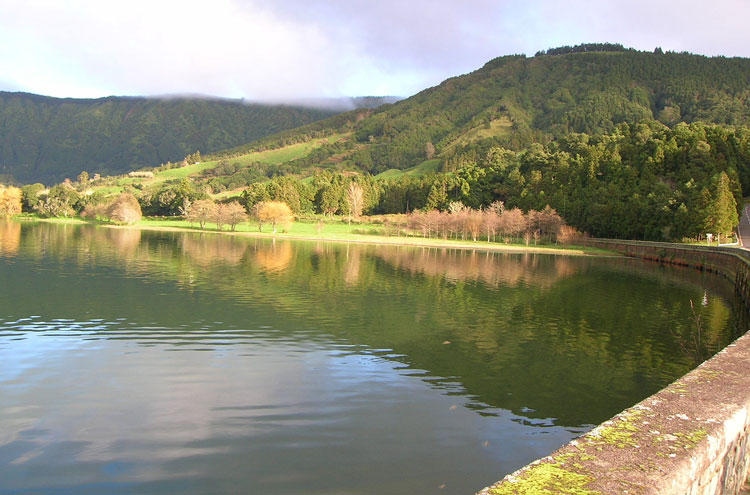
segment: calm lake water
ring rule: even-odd
[[[696,326],[689,304],[692,299],[702,326],[705,346],[715,351],[739,335],[731,284],[715,276],[628,259],[499,254],[453,250],[257,240],[204,234],[163,233],[66,225],[0,222],[0,493],[57,494],[471,494],[660,389],[695,366],[690,340]]]

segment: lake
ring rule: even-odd
[[[614,257],[580,257],[258,239],[195,233],[157,232],[78,225],[0,222],[0,493],[59,494],[376,494],[472,494],[653,393],[693,368],[699,354],[718,350],[745,331],[734,308],[732,284],[719,277],[688,269]],[[701,326],[700,343],[693,337]]]

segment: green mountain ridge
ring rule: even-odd
[[[219,151],[334,115],[340,111],[279,105],[248,104],[244,101],[202,97],[147,98],[143,97],[110,97],[94,99],[55,98],[25,93],[0,92],[0,175],[8,175],[21,182],[58,182],[67,177],[76,177],[82,170],[103,174],[116,174],[169,161],[176,161],[197,150],[204,152]]]
[[[450,78],[407,99],[375,108],[370,114],[357,110],[215,154],[216,158],[232,156],[267,147],[276,147],[341,132],[353,132],[351,147],[343,164],[374,175],[392,169],[405,170],[437,157],[451,169],[468,148],[486,150],[495,145],[518,151],[534,143],[548,144],[572,133],[600,134],[612,132],[620,123],[660,122],[670,127],[680,123],[704,122],[725,125],[750,125],[750,59],[700,56],[687,53],[650,53],[621,48],[617,51],[597,51],[598,45],[582,45],[594,47],[585,52],[576,47],[553,49],[533,57],[513,55],[493,59],[474,72]],[[331,149],[329,156],[342,150]],[[604,43],[604,47],[619,47]]]
[[[750,125],[750,60],[671,53],[659,54],[630,51],[618,52],[574,53],[533,57],[509,56],[494,59],[475,72],[449,79],[410,98],[379,111],[356,126],[356,140],[373,144],[352,157],[353,164],[372,173],[378,173],[390,168],[402,169],[414,166],[427,158],[425,148],[428,142],[434,146],[435,154],[447,160],[460,153],[462,145],[482,140],[518,151],[535,142],[546,143],[572,133],[600,134],[613,131],[619,123],[659,121],[667,125],[700,121],[719,124]],[[484,135],[476,135],[478,130],[485,131]]]

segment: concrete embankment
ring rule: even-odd
[[[666,388],[621,413],[547,457],[539,460],[506,477],[497,484],[482,490],[479,494],[564,494],[712,495],[741,493],[750,469],[750,333],[746,333],[712,358]],[[734,281],[738,301],[748,307],[750,259],[745,251],[739,249],[609,240],[591,240],[592,245],[632,256],[692,267],[719,273]]]
[[[695,268],[720,274],[735,282],[735,293],[746,307],[750,307],[750,252],[744,249],[729,247],[714,247],[695,245],[684,245],[668,243],[599,239],[588,239],[587,245],[621,253],[628,256]]]

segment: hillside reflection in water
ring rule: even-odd
[[[692,335],[690,300],[696,303],[711,350],[721,348],[737,334],[731,284],[714,276],[631,260],[491,253],[444,249],[260,240],[207,234],[164,233],[83,226],[0,222],[0,419],[0,492],[70,493],[430,493],[472,493],[661,388],[695,365],[675,341]]]

